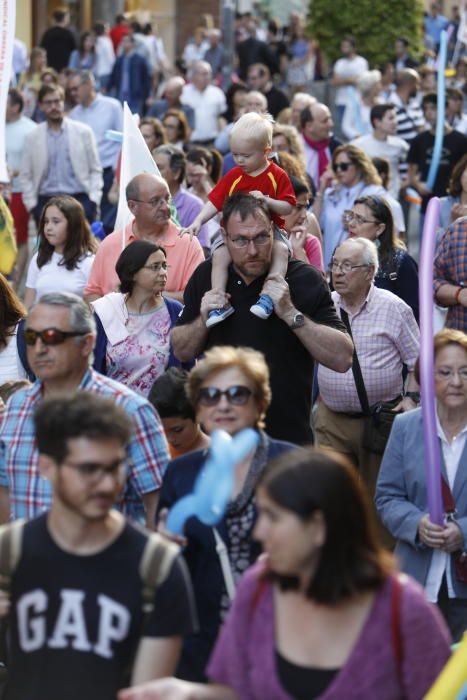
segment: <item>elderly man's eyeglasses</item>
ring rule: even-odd
[[[453,369],[449,368],[441,368],[437,370],[436,369],[435,374],[440,380],[445,381],[451,380],[454,376],[458,375],[461,381],[467,381],[467,368],[462,368],[457,371]]]
[[[172,201],[170,197],[157,197],[150,200],[143,200],[132,198],[132,202],[133,201],[140,203],[148,204],[151,208],[155,209],[159,207],[163,204],[170,206]]]
[[[246,404],[253,392],[248,387],[240,385],[234,385],[223,391],[216,387],[204,387],[199,390],[197,402],[199,404],[208,407],[212,407],[218,405],[223,395],[225,396],[229,404],[240,406]]]
[[[97,463],[89,462],[76,463],[68,460],[64,460],[64,464],[65,464],[73,469],[86,481],[92,483],[98,483],[105,476],[111,476],[114,480],[117,479],[119,480],[123,477],[125,469],[125,462],[122,460],[117,460],[109,465],[105,465]]]
[[[239,237],[234,239],[229,236],[229,238],[233,246],[237,248],[246,248],[251,242],[256,246],[263,246],[268,244],[271,240],[271,235],[263,233],[251,238]]]
[[[330,269],[334,272],[338,270],[345,274],[349,274],[354,269],[358,268],[369,267],[369,263],[365,264],[355,265],[348,261],[340,262],[333,259],[330,265]]]
[[[354,222],[358,225],[367,224],[372,223],[373,224],[377,224],[381,223],[375,220],[370,220],[363,217],[355,213],[351,210],[345,210],[342,216],[342,220],[344,224],[348,224]]]
[[[24,331],[24,339],[27,346],[35,346],[38,337],[44,345],[51,346],[58,345],[64,343],[68,338],[73,337],[83,336],[88,334],[88,332],[76,332],[64,331],[54,328],[48,328],[41,331],[36,331],[29,328]]]

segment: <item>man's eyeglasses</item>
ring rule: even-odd
[[[230,404],[240,406],[246,404],[253,392],[248,387],[240,385],[234,385],[223,391],[216,387],[204,387],[200,389],[198,394],[197,403],[204,406],[211,407],[216,406],[220,401],[222,396],[225,396],[227,400]]]
[[[366,223],[379,224],[380,222],[374,220],[370,220],[365,218],[360,215],[356,214],[351,210],[345,210],[342,216],[342,220],[344,224],[348,224],[354,222],[358,225],[361,225]]]
[[[353,163],[349,161],[350,162],[335,163],[334,168],[335,172],[340,172],[338,171],[346,172],[351,165],[353,165]]]
[[[49,106],[54,105],[58,105],[64,101],[60,98],[56,98],[58,99],[43,100],[41,103],[42,105]]]
[[[133,201],[140,203],[148,204],[151,208],[155,209],[159,207],[164,203],[168,206],[170,206],[172,201],[170,197],[159,197],[157,198],[153,198],[150,200],[143,200],[132,198],[132,202]]]
[[[81,332],[71,332],[64,331],[54,328],[48,328],[41,331],[36,331],[29,328],[24,330],[24,339],[27,346],[35,346],[38,337],[44,345],[51,346],[62,344],[69,338],[87,335],[89,331]]]
[[[68,460],[64,460],[64,464],[71,467],[73,469],[85,480],[91,483],[98,483],[105,476],[110,476],[114,479],[120,480],[123,477],[125,469],[125,462],[122,460],[118,460],[108,465],[90,462],[76,463]]]
[[[444,381],[447,381],[451,379],[457,374],[462,381],[467,381],[467,368],[462,368],[457,371],[453,369],[449,368],[441,368],[435,371],[435,375],[440,379]]]
[[[170,266],[165,262],[156,262],[158,263],[153,263],[149,265],[145,265],[144,264],[143,269],[147,269],[153,271],[153,272],[157,272],[161,270],[167,271],[168,270]]]
[[[268,244],[271,240],[270,234],[262,233],[264,234],[259,234],[255,237],[251,238],[242,237],[242,236],[234,239],[229,236],[229,238],[233,246],[237,248],[246,248],[251,242],[256,246],[263,246]]]
[[[353,269],[367,267],[370,265],[368,264],[353,265],[349,261],[345,261],[341,263],[333,259],[330,265],[330,269],[334,272],[338,270],[345,274],[350,273]]]

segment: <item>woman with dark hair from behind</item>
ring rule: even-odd
[[[94,301],[92,307],[95,314],[97,334],[94,356],[94,369],[120,382],[143,396],[147,396],[155,380],[170,366],[181,366],[171,350],[170,333],[182,308],[179,302],[163,296],[167,281],[167,262],[164,248],[148,241],[138,240],[131,243],[122,251],[116,264],[116,271],[120,281],[120,292],[112,292]]]
[[[202,430],[199,422],[197,422],[194,409],[188,398],[186,391],[188,372],[182,368],[172,367],[155,381],[149,394],[148,399],[158,412],[160,417],[169,446],[171,458],[174,459],[192,451],[203,450],[209,447],[210,439]]]
[[[28,375],[25,345],[21,341],[21,334],[27,312],[24,306],[4,276],[0,273],[0,384],[12,380],[24,379]]]
[[[284,455],[268,465],[259,480],[256,494],[258,515],[253,536],[262,543],[265,559],[253,565],[244,576],[207,668],[207,675],[213,685],[195,686],[171,678],[146,685],[154,694],[137,695],[137,689],[120,692],[119,700],[155,699],[174,696],[168,692],[178,690],[177,700],[234,700],[252,698],[283,700],[343,700],[393,700],[404,697],[421,700],[449,658],[449,633],[439,613],[427,601],[419,585],[409,578],[397,575],[393,558],[379,543],[367,495],[355,469],[341,455],[328,451],[300,449]]]
[[[404,244],[396,235],[391,208],[382,196],[370,195],[356,199],[351,210],[345,211],[344,218],[350,238],[360,237],[374,241],[378,249],[379,268],[373,283],[378,287],[391,291],[405,301],[412,309],[418,323],[419,316],[418,277],[418,268],[416,262],[408,253]]]
[[[467,215],[467,154],[465,154],[456,164],[453,168],[448,188],[448,195],[440,199],[440,226],[442,234],[450,224],[458,218],[462,217]]]

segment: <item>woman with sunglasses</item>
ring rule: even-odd
[[[321,177],[319,189],[314,200],[313,211],[320,223],[324,238],[324,259],[325,269],[329,267],[334,250],[347,236],[342,220],[343,211],[351,209],[356,199],[363,196],[375,194],[384,195],[381,178],[371,160],[360,148],[351,144],[347,144],[337,147],[334,151],[332,157],[332,169],[327,169]]]
[[[28,310],[36,299],[49,292],[70,292],[82,297],[94,260],[97,244],[96,240],[92,234],[81,203],[69,195],[59,195],[50,198],[43,210],[39,221],[38,232],[38,251],[32,257],[28,270],[24,300],[25,305]]]
[[[131,242],[123,251],[116,263],[116,271],[120,281],[120,292],[112,292],[92,303],[96,321],[97,335],[94,357],[94,369],[127,386],[146,398],[155,380],[170,366],[181,366],[171,350],[170,333],[182,308],[179,302],[163,296],[167,281],[167,263],[165,250],[161,246],[142,240]]]
[[[414,259],[409,255],[403,242],[397,237],[392,212],[390,207],[383,197],[375,195],[359,197],[355,200],[352,209],[345,211],[343,215],[343,222],[347,229],[350,238],[361,237],[371,240],[376,244],[378,251],[379,267],[374,283],[377,287],[391,291],[405,301],[412,309],[417,322],[419,317],[418,282],[418,267]]]
[[[223,519],[216,528],[227,549],[230,568],[235,582],[258,555],[260,550],[252,541],[252,533],[256,517],[255,486],[268,461],[286,450],[292,449],[294,445],[269,438],[263,430],[265,414],[270,402],[269,371],[262,354],[252,349],[216,346],[210,349],[191,371],[188,379],[187,392],[196,414],[196,418],[208,435],[220,428],[233,436],[245,428],[253,428],[259,432],[260,441],[256,450],[236,467],[234,493]],[[193,518],[188,520],[185,528],[186,546],[184,552],[193,583],[199,618],[199,633],[186,639],[177,675],[188,680],[204,680],[204,670],[221,624],[229,608],[229,601],[212,529]],[[159,503],[159,531],[168,534],[164,527],[167,510],[182,497],[190,493],[207,457],[207,451],[197,451],[171,462],[165,475]]]

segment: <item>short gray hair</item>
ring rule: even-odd
[[[374,269],[374,278],[378,271],[379,267],[379,263],[378,250],[376,244],[372,241],[366,238],[362,237],[355,237],[357,238],[348,239],[355,243],[359,244],[362,250],[362,263],[366,265],[371,265]]]
[[[92,72],[88,70],[81,70],[79,73],[80,82],[81,84],[85,83],[89,83],[94,89],[96,84],[94,76]]]
[[[88,305],[76,294],[64,292],[52,292],[43,295],[34,303],[33,308],[40,304],[46,305],[67,307],[70,311],[70,324],[72,332],[77,332],[85,334],[96,334],[96,325],[91,311]],[[80,338],[76,338],[75,341],[79,342]]]
[[[179,148],[172,144],[164,144],[155,148],[152,152],[153,155],[166,155],[169,159],[169,166],[172,172],[180,171],[179,183],[183,181],[185,175],[186,163],[186,157],[184,152]]]

